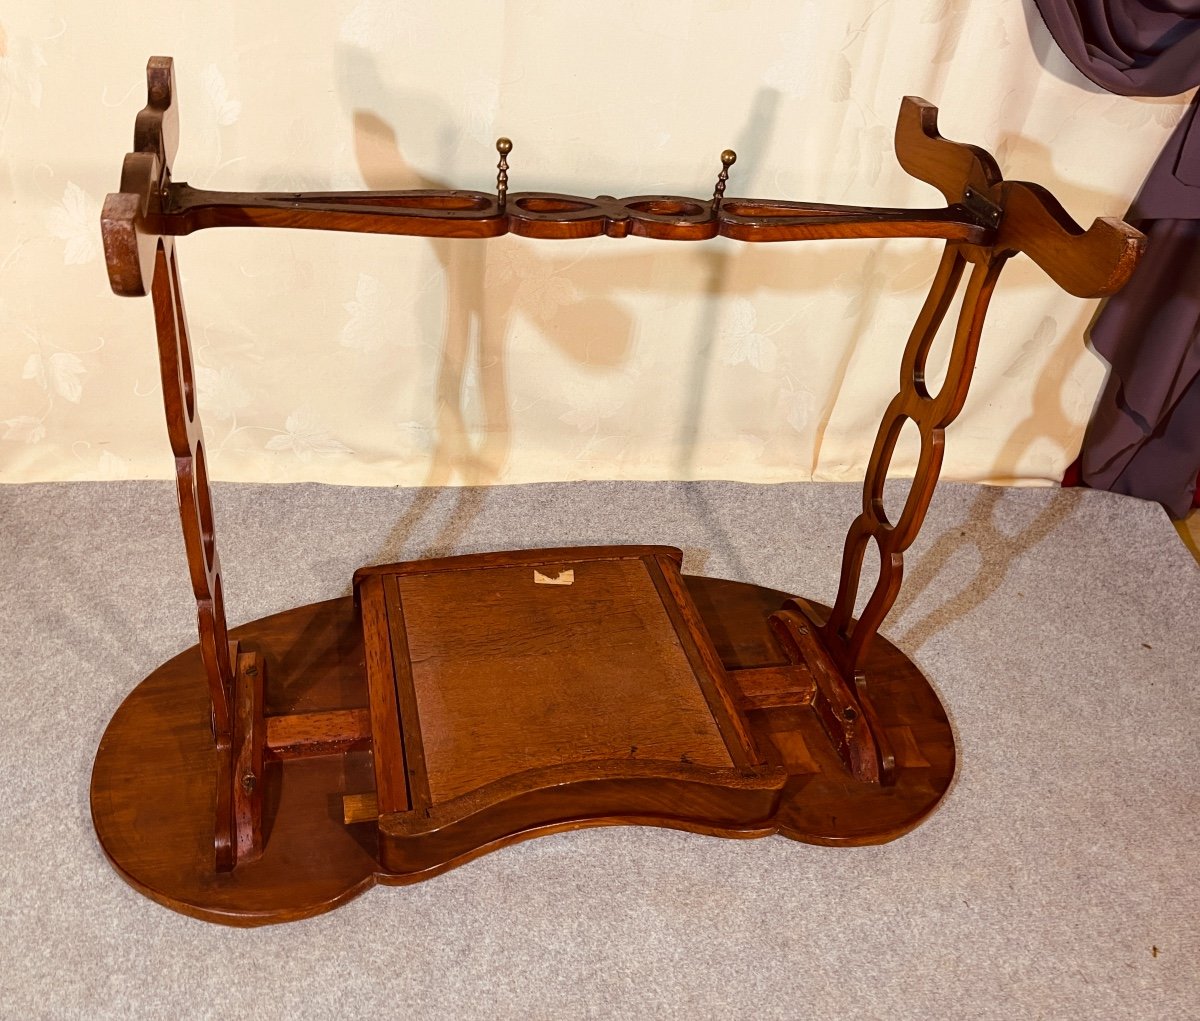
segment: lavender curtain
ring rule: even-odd
[[[1106,304],[1091,331],[1094,345],[1113,367],[1085,437],[1080,464],[1082,481],[1087,485],[1155,500],[1179,518],[1189,509],[1200,471],[1200,122],[1198,94],[1153,167],[1126,218],[1148,235],[1147,252],[1129,284]],[[1200,84],[1200,0],[1034,0],[1057,44],[1084,75],[1105,89],[1123,95],[1175,95]]]

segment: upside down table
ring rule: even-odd
[[[1084,232],[1042,187],[1004,179],[986,151],[940,137],[934,107],[910,96],[901,104],[895,150],[904,170],[941,191],[947,205],[932,210],[858,207],[725,197],[734,152],[726,151],[711,200],[653,194],[619,199],[508,191],[510,142],[499,140],[496,190],[258,194],[202,191],[171,179],[179,127],[171,59],[149,60],[149,101],[138,116],[119,191],[106,198],[101,224],[111,285],[118,295],[152,295],[169,439],[176,463],[179,501],[200,641],[147,676],[117,710],[98,748],[90,790],[98,841],[119,873],[137,889],[172,909],[235,926],[285,921],[329,910],[375,883],[413,882],[525,837],[605,823],[649,824],[736,838],[774,834],[828,846],[879,843],[907,833],[935,809],[954,775],[955,746],[944,709],[920,669],[878,632],[902,585],[903,557],[924,519],[940,471],[945,429],[964,405],[990,296],[1007,259],[1024,252],[1071,294],[1092,298],[1114,292],[1128,277],[1142,248],[1142,236],[1121,221],[1100,219]],[[837,596],[831,607],[755,585],[683,574],[681,551],[670,546],[604,546],[499,552],[363,567],[353,575],[353,597],[312,603],[229,630],[174,238],[222,226],[324,229],[448,238],[629,236],[697,242],[720,235],[750,243],[829,238],[931,238],[945,240],[944,253],[901,359],[900,387],[883,418],[866,473],[861,512],[848,527]],[[921,434],[919,465],[901,514],[889,521],[883,499],[888,467],[902,429],[910,421]],[[935,394],[926,387],[926,363],[934,338],[960,288],[962,296],[944,383]],[[880,567],[855,618],[865,553],[874,542]]]

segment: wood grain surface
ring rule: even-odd
[[[954,773],[953,735],[937,697],[915,665],[881,638],[866,665],[877,681],[875,702],[898,747],[896,783],[891,787],[856,782],[833,749],[810,706],[788,704],[744,710],[756,747],[786,775],[781,793],[774,779],[721,777],[721,786],[707,787],[704,767],[682,767],[693,793],[706,788],[711,819],[682,819],[671,811],[677,791],[649,765],[638,776],[628,776],[612,812],[529,821],[518,813],[508,816],[508,832],[442,858],[435,851],[462,847],[464,829],[495,830],[494,805],[504,803],[504,790],[487,792],[465,805],[451,805],[446,816],[460,818],[459,830],[438,828],[437,839],[405,872],[382,867],[375,818],[346,825],[343,798],[374,793],[375,775],[371,752],[360,748],[299,757],[269,757],[265,771],[262,855],[226,873],[214,872],[211,847],[217,775],[204,668],[196,646],[162,665],[133,690],[111,721],[98,750],[91,783],[92,817],[101,846],[121,876],[146,895],[180,912],[225,924],[254,925],[292,920],[330,910],[376,883],[411,883],[469,861],[480,854],[540,834],[608,824],[660,825],[714,835],[755,837],[777,832],[811,843],[860,844],[894,839],[915,826],[936,808]],[[236,628],[231,636],[271,663],[264,692],[268,730],[274,717],[363,712],[368,698],[361,622],[348,597],[289,610]],[[781,592],[729,581],[683,576],[684,584],[734,685],[741,671],[780,670],[806,688],[769,629],[766,619],[789,597]],[[729,821],[730,788],[743,802],[759,798],[778,807],[755,823]]]
[[[903,583],[904,555],[924,521],[941,467],[946,430],[966,401],[991,296],[1006,260],[1024,253],[1073,295],[1099,297],[1122,287],[1142,251],[1142,235],[1117,220],[1098,220],[1085,231],[1039,185],[1005,181],[988,152],[941,137],[935,107],[912,96],[902,100],[894,141],[903,169],[942,192],[944,209],[891,209],[725,196],[736,154],[726,150],[711,199],[649,193],[620,199],[510,190],[512,142],[499,139],[496,191],[246,193],[198,190],[171,178],[179,135],[172,60],[156,56],[147,67],[148,102],[137,118],[118,193],[108,196],[100,219],[110,282],[116,294],[153,296],[169,440],[176,463],[181,518],[200,643],[144,680],[115,715],[97,753],[91,796],[99,842],[122,875],[146,894],[188,914],[241,925],[284,920],[324,911],[377,881],[407,883],[536,833],[618,822],[663,825],[722,835],[782,834],[820,844],[863,844],[895,839],[928,815],[948,788],[955,762],[952,732],[937,698],[914,664],[877,634]],[[231,226],[318,229],[450,238],[635,236],[684,242],[724,236],[751,243],[830,238],[926,237],[945,240],[945,252],[901,359],[899,390],[882,420],[865,477],[862,511],[849,526],[832,609],[757,587],[679,575],[681,553],[669,547],[596,547],[473,555],[359,569],[352,598],[298,608],[227,633],[211,497],[174,239],[197,230]],[[921,438],[917,471],[901,512],[891,521],[883,505],[888,469],[901,433],[910,424]],[[930,393],[925,362],[959,289],[963,295],[943,386]],[[879,576],[862,578],[865,554],[872,543],[878,550]]]

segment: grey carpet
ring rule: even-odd
[[[376,888],[332,914],[291,925],[242,932],[187,919],[138,896],[108,867],[91,832],[87,794],[92,755],[109,717],[139,678],[195,639],[172,487],[163,482],[0,486],[0,699],[3,822],[0,826],[0,1009],[5,1017],[350,1017],[1195,1018],[1200,1002],[1200,815],[1197,792],[1200,573],[1159,508],[1106,493],[945,485],[910,556],[907,586],[885,631],[929,674],[947,704],[960,741],[959,774],[945,804],[921,829],[888,846],[848,850],[811,847],[780,838],[735,842],[654,829],[607,828],[532,840],[410,888]],[[835,589],[842,534],[860,500],[856,486],[598,483],[431,491],[218,485],[218,524],[231,624],[347,591],[351,571],[362,564],[482,549],[602,542],[670,542],[686,549],[686,570],[759,582],[828,601]]]

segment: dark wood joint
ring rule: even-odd
[[[264,769],[266,724],[264,713],[265,660],[260,654],[240,651],[236,656],[233,746],[233,767],[230,774],[231,782],[232,825],[234,846],[233,863],[235,867],[258,859],[263,852],[263,805],[266,780]]]
[[[978,220],[982,225],[994,229],[999,227],[1003,212],[1001,206],[992,200],[988,194],[977,191],[972,187],[968,185],[963,192],[962,204],[970,214]]]
[[[102,738],[92,778],[92,816],[101,845],[125,879],[164,904],[198,917],[241,925],[288,920],[329,910],[375,883],[413,882],[532,835],[606,824],[656,825],[737,838],[777,833],[816,844],[861,845],[896,839],[930,814],[953,782],[955,737],[935,691],[912,660],[878,633],[902,586],[905,556],[925,520],[942,466],[946,431],[967,398],[991,295],[1008,258],[1026,254],[1068,292],[1087,298],[1111,294],[1127,280],[1142,250],[1142,235],[1119,220],[1099,219],[1084,231],[1043,187],[1005,179],[987,151],[941,137],[935,106],[911,96],[902,101],[895,150],[903,170],[938,189],[946,203],[932,208],[886,208],[726,196],[734,152],[725,150],[711,199],[661,194],[589,197],[509,190],[510,140],[499,139],[494,189],[262,193],[209,191],[171,180],[179,133],[173,62],[156,56],[147,65],[147,93],[117,192],[106,197],[101,220],[108,274],[117,295],[152,295],[165,411],[199,643],[161,666],[130,695]],[[900,360],[899,387],[881,422],[865,475],[861,510],[847,530],[836,599],[829,609],[759,585],[682,575],[680,550],[664,546],[603,546],[487,553],[360,568],[350,597],[309,604],[228,631],[195,374],[176,251],[176,238],[221,226],[325,230],[444,239],[637,237],[694,243],[721,236],[748,243],[865,238],[930,238],[945,241],[942,258]],[[918,464],[902,508],[891,520],[883,497],[897,441],[909,425],[921,438]],[[954,330],[942,386],[931,393],[926,362],[946,320]],[[878,576],[862,576],[870,546],[878,553]]]
[[[877,737],[871,725],[871,719],[861,705],[856,690],[846,681],[821,643],[815,624],[797,608],[777,610],[770,618],[770,626],[781,646],[794,662],[804,664],[814,680],[813,706],[827,735],[850,773],[861,782],[880,783],[883,778]]]

